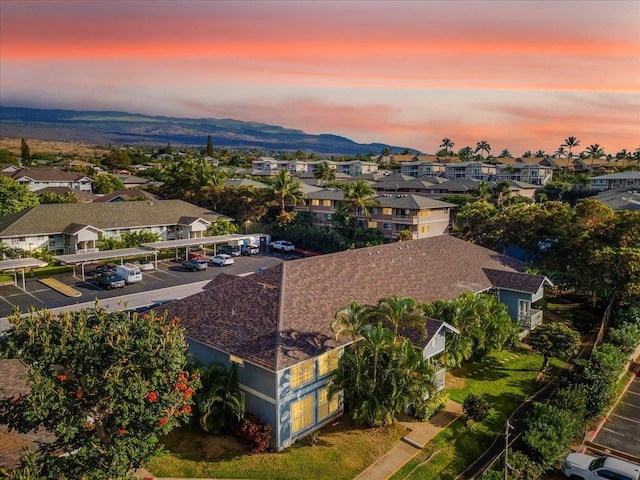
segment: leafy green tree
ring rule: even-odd
[[[490,409],[489,403],[483,398],[475,394],[471,393],[465,399],[463,403],[463,412],[464,416],[467,421],[480,422],[486,418]]]
[[[615,385],[605,372],[602,371],[593,361],[584,359],[579,359],[574,362],[573,368],[565,373],[560,380],[563,387],[582,389],[585,393],[587,400],[587,405],[586,410],[588,419],[597,418],[607,409],[615,393],[614,389]]]
[[[490,248],[495,246],[497,238],[493,230],[493,222],[498,214],[497,208],[487,201],[476,201],[465,205],[461,208],[456,217],[456,223],[455,232],[459,234],[462,238],[476,244]]]
[[[408,241],[413,239],[413,235],[410,230],[406,229],[405,230],[401,230],[398,234],[397,239],[399,241]]]
[[[40,204],[48,204],[71,203],[78,203],[79,201],[78,197],[71,192],[68,192],[63,195],[58,195],[52,192],[44,192],[38,196]]]
[[[144,243],[148,243],[155,242],[161,240],[160,234],[148,231],[149,230],[141,230],[120,235],[123,248],[134,248],[138,247]]]
[[[237,365],[234,363],[228,371],[223,365],[213,363],[206,367],[198,367],[202,387],[196,392],[195,399],[199,428],[204,431],[218,434],[226,431],[231,423],[240,421],[243,417],[245,405],[238,381]]]
[[[578,421],[579,426],[584,426],[585,419],[587,418],[587,399],[585,391],[579,387],[574,386],[572,387],[567,387],[559,388],[556,393],[552,398],[550,404],[561,410],[572,412]]]
[[[39,428],[52,432],[56,440],[40,445],[37,452],[27,453],[23,458],[23,466],[11,473],[14,478],[24,478],[23,473],[31,471],[33,477],[45,479],[72,478],[110,479],[125,477],[130,471],[160,452],[159,437],[188,419],[195,390],[199,385],[198,377],[185,371],[187,348],[180,322],[151,314],[142,316],[123,311],[107,312],[96,304],[95,308],[56,315],[46,309],[23,316],[17,311],[9,317],[11,327],[2,345],[5,354],[19,359],[29,367],[27,376],[31,389],[29,395],[0,400],[0,423],[23,433]]]
[[[598,159],[606,153],[604,151],[599,144],[591,144],[585,151],[589,158],[591,158],[591,167],[593,167],[593,164],[594,160]]]
[[[0,217],[14,213],[38,205],[39,201],[37,195],[30,191],[27,186],[23,185],[8,177],[0,175]]]
[[[16,159],[14,154],[10,151],[6,149],[2,148],[0,148],[0,163],[5,163],[16,164],[18,163]]]
[[[531,346],[533,350],[543,355],[542,371],[547,370],[551,358],[556,357],[567,357],[576,353],[581,345],[579,333],[566,325],[561,323],[551,323],[549,324],[541,324],[531,331],[525,340],[527,344]]]
[[[331,324],[331,329],[334,333],[337,341],[340,336],[348,336],[354,343],[360,336],[361,332],[365,325],[371,325],[374,313],[370,305],[360,305],[356,302],[352,301],[344,308],[337,312]]]
[[[100,250],[114,250],[118,249],[125,248],[125,243],[123,240],[112,237],[102,237],[97,240],[96,244]]]
[[[230,221],[223,218],[218,218],[215,222],[207,227],[206,234],[208,236],[214,236],[232,234],[239,232],[237,226]]]
[[[569,448],[571,442],[577,433],[577,421],[571,412],[559,409],[551,405],[542,403],[535,403],[533,411],[528,415],[525,421],[525,431],[522,438],[524,443],[532,458],[547,468],[552,466],[565,455]]]
[[[461,161],[465,162],[471,160],[472,157],[474,153],[472,148],[469,146],[465,146],[459,150],[458,155]]]
[[[23,162],[29,163],[31,160],[31,156],[30,149],[27,143],[23,137],[21,140],[21,157]]]
[[[123,151],[113,151],[101,161],[101,164],[111,170],[116,169],[127,169],[131,167],[131,159],[127,153]]]
[[[123,182],[117,177],[113,175],[104,173],[96,176],[92,189],[93,193],[100,194],[107,194],[111,193],[115,191],[123,190],[125,188]]]

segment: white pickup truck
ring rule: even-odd
[[[277,240],[279,241],[272,242],[270,245],[273,250],[287,252],[291,252],[295,250],[295,245],[290,242],[283,240]]]

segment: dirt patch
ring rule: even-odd
[[[72,142],[52,141],[24,138],[29,148],[31,154],[46,154],[75,155],[89,157],[101,157],[110,151],[95,146],[79,142]],[[21,138],[6,138],[0,138],[0,149],[5,149],[18,156],[21,154]]]
[[[208,461],[220,458],[228,458],[240,454],[245,453],[246,448],[233,437],[228,435],[220,436],[207,434],[198,430],[175,429],[166,436],[161,439],[166,448],[174,454],[183,458]]]

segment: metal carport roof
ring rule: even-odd
[[[234,234],[206,237],[192,238],[144,243],[140,245],[152,249],[164,249],[186,247],[196,245],[202,245],[224,243],[235,240],[241,240],[258,237],[266,237],[266,234],[257,233],[255,234]]]
[[[19,270],[22,274],[22,290],[26,291],[25,286],[25,269],[44,267],[48,265],[48,262],[34,258],[28,257],[30,258],[25,258],[5,260],[0,261],[0,272],[10,273],[14,273],[14,284],[18,289],[17,276]]]
[[[138,248],[127,248],[123,249],[106,250],[88,253],[70,254],[53,256],[53,259],[65,265],[73,265],[73,275],[76,276],[75,265],[81,264],[81,277],[84,282],[85,278],[84,267],[86,264],[108,259],[122,259],[127,257],[154,256],[154,262],[157,269],[157,251],[148,249]]]

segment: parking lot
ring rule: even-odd
[[[54,276],[54,278],[80,292],[80,297],[69,297],[43,284],[36,278],[27,276],[24,290],[14,285],[8,285],[0,286],[0,318],[7,317],[17,306],[23,314],[33,307],[39,309],[46,308],[50,309],[93,301],[97,298],[101,300],[115,298],[125,295],[209,280],[223,272],[232,275],[240,275],[253,273],[260,267],[271,267],[294,257],[283,255],[262,253],[258,255],[246,257],[234,257],[234,265],[219,267],[210,265],[206,270],[194,272],[185,270],[179,261],[171,260],[158,261],[158,269],[143,272],[143,281],[120,288],[109,290],[97,284],[93,278],[92,271],[95,266],[85,268],[85,281],[81,279],[80,268],[76,266],[76,277],[72,272]]]
[[[640,463],[640,377],[636,376],[626,392],[608,418],[595,438],[592,442],[592,447],[595,447],[603,453],[622,454],[629,460]]]

